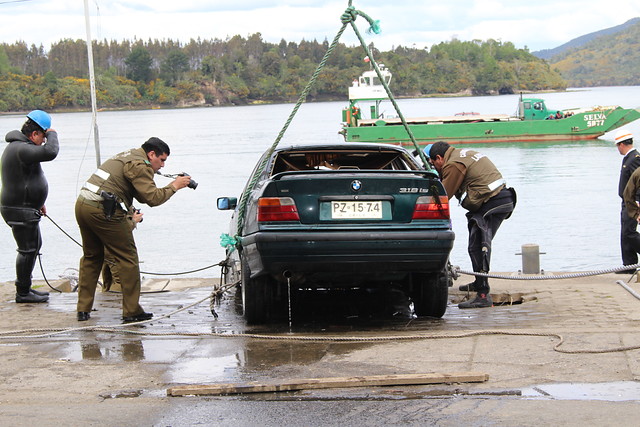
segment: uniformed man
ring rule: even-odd
[[[640,168],[637,168],[629,178],[623,193],[623,202],[626,209],[626,213],[629,218],[634,220],[637,224],[640,220]],[[636,233],[636,238],[630,238],[629,244],[631,248],[637,252],[640,252],[640,233]]]
[[[180,189],[189,186],[190,176],[179,176],[167,186],[158,189],[153,179],[154,175],[164,164],[170,153],[168,145],[159,138],[152,137],[139,148],[126,151],[116,155],[102,164],[83,186],[76,203],[75,213],[82,237],[83,247],[83,256],[80,262],[77,311],[77,320],[82,321],[89,320],[92,308],[99,275],[103,264],[105,247],[110,253],[116,264],[122,288],[123,300],[122,305],[123,321],[127,323],[152,319],[153,314],[145,312],[139,303],[140,289],[140,276],[138,256],[131,225],[127,218],[132,212],[133,198],[150,206],[156,206],[165,202]]]
[[[633,147],[633,136],[631,132],[626,129],[619,129],[615,134],[615,143],[619,153],[624,156],[622,163],[619,181],[618,193],[621,200],[621,213],[620,217],[621,229],[620,237],[622,260],[623,265],[633,265],[638,263],[638,257],[635,245],[640,238],[637,228],[638,223],[635,217],[630,217],[628,213],[628,209],[635,210],[635,200],[632,206],[626,207],[624,194],[625,188],[631,176],[640,165],[640,155],[637,150]],[[620,274],[635,273],[634,269],[615,272]]]
[[[16,272],[16,291],[15,302],[20,303],[39,303],[49,301],[49,292],[32,289],[32,273],[42,242],[39,224],[42,215],[46,215],[45,201],[48,195],[48,184],[40,163],[55,160],[59,151],[57,132],[51,128],[51,116],[42,110],[34,110],[29,113],[20,131],[14,130],[7,133],[5,139],[9,144],[5,149],[1,157],[2,187],[0,199],[0,211],[3,218],[10,227],[17,245]]]
[[[516,203],[515,190],[506,187],[506,183],[501,174],[492,162],[485,156],[475,151],[451,147],[447,142],[438,141],[430,148],[428,154],[441,179],[449,198],[456,197],[467,211],[469,236],[468,251],[474,272],[488,273],[490,269],[491,247],[492,240],[502,222],[511,216]],[[493,306],[488,279],[477,275],[473,283],[461,286],[460,290],[474,291],[478,294],[474,299],[460,303],[458,308],[478,308]]]

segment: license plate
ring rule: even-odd
[[[382,201],[333,201],[331,204],[331,215],[332,219],[382,219]]]

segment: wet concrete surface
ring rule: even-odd
[[[342,425],[347,424],[532,425],[541,423],[631,425],[637,415],[640,368],[639,350],[569,354],[554,351],[557,337],[528,335],[550,333],[561,335],[565,340],[562,348],[573,350],[613,349],[624,346],[640,346],[640,302],[614,282],[622,277],[614,274],[577,279],[542,281],[492,280],[494,300],[518,302],[486,309],[459,310],[456,303],[466,295],[455,290],[464,278],[455,283],[447,311],[443,319],[413,318],[406,297],[397,291],[315,296],[309,303],[292,306],[292,324],[285,320],[270,325],[248,326],[243,320],[235,292],[227,292],[214,308],[219,317],[212,316],[208,300],[164,319],[156,319],[208,297],[215,281],[195,279],[147,280],[141,304],[157,318],[143,326],[127,326],[128,334],[118,330],[74,331],[42,338],[29,338],[22,334],[0,339],[0,373],[5,380],[0,386],[0,422],[13,425],[92,425]],[[275,382],[289,379],[465,371],[486,372],[490,379],[485,383],[319,390],[234,396],[168,398],[165,391],[175,385],[247,382]],[[120,325],[120,295],[99,293],[91,320],[80,323],[75,320],[76,293],[52,294],[49,304],[14,304],[12,283],[0,285],[0,332],[28,329]],[[230,336],[244,333],[269,335],[329,337],[456,336],[473,333],[478,335],[456,338],[353,342],[271,340]],[[635,280],[628,284],[638,291],[640,286]],[[502,331],[519,335],[493,335]],[[38,411],[29,410],[37,401]]]

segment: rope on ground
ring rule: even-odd
[[[606,274],[621,271],[632,270],[636,270],[640,268],[640,264],[634,264],[620,267],[577,273],[570,273],[558,275],[527,275],[523,276],[501,275],[463,270],[456,266],[453,267],[453,274],[463,274],[497,279],[516,280],[551,280],[568,279],[593,276]]]
[[[637,293],[627,285],[627,284],[620,280],[619,279],[616,283],[621,286],[634,296],[635,298],[640,300],[640,294]]]
[[[22,341],[45,338],[84,331],[117,333],[144,336],[164,337],[168,336],[230,338],[244,338],[280,341],[329,342],[342,342],[375,343],[414,340],[459,339],[480,336],[511,336],[544,337],[556,338],[558,342],[552,349],[557,352],[568,354],[594,354],[618,352],[640,349],[640,345],[619,347],[604,349],[585,349],[569,350],[560,348],[564,343],[564,336],[551,332],[519,332],[499,330],[486,330],[447,335],[437,334],[420,334],[366,337],[360,336],[316,336],[291,334],[287,335],[257,334],[248,333],[194,332],[155,332],[146,330],[124,329],[133,326],[140,326],[161,320],[198,305],[208,299],[213,298],[216,290],[211,295],[174,311],[154,319],[133,323],[102,326],[89,326],[73,328],[39,328],[0,332],[0,341],[5,340]]]

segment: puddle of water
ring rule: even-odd
[[[550,384],[540,385],[528,388],[522,390],[522,396],[527,397],[564,400],[593,400],[616,401],[640,401],[640,382],[626,381],[620,382],[594,383],[570,383]]]
[[[241,362],[236,354],[227,356],[215,357],[191,358],[180,360],[171,365],[171,369],[167,374],[170,383],[207,383],[221,380],[235,375],[238,367]]]

